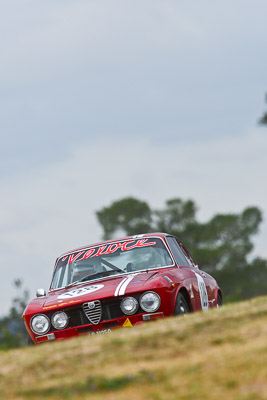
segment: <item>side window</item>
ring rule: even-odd
[[[179,247],[183,253],[190,266],[195,266],[195,263],[191,256],[188,252],[187,250],[181,242],[176,239],[175,239],[177,242],[179,246]]]
[[[167,235],[166,239],[169,246],[177,264],[180,266],[185,266],[192,265],[192,264],[188,258],[189,257],[186,257],[183,251],[180,247],[178,243],[174,237],[168,236]]]

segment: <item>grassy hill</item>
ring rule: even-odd
[[[254,400],[267,399],[267,296],[250,301],[227,306],[204,313],[197,313],[184,317],[172,318],[155,322],[151,322],[135,328],[123,328],[104,336],[86,336],[66,341],[44,344],[39,346],[5,352],[0,352],[0,398],[4,400],[12,399],[112,399],[116,400],[149,399],[157,400],[164,399],[201,399]]]

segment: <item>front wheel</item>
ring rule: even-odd
[[[176,302],[175,308],[174,315],[184,315],[190,312],[189,307],[187,302],[183,294],[179,292],[177,297]]]

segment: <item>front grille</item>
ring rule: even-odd
[[[125,317],[125,315],[120,308],[121,298],[113,298],[107,300],[105,299],[101,301],[97,300],[88,303],[84,303],[82,306],[74,307],[67,309],[61,309],[68,315],[69,319],[69,323],[67,328],[72,328],[85,326],[89,324],[97,325],[101,321],[102,321],[108,324],[110,320],[116,320]],[[47,313],[47,317],[51,318],[55,311]],[[136,314],[142,313],[140,306]],[[94,304],[94,308],[90,310],[89,303],[92,307],[92,302]],[[54,331],[55,330],[52,325],[50,331]],[[135,297],[139,301],[139,297],[137,294]],[[111,322],[115,325],[119,322]]]
[[[86,303],[83,304],[83,309],[88,319],[92,324],[96,325],[100,322],[102,315],[102,309],[101,304],[99,300],[97,300],[92,302]]]
[[[74,327],[82,325],[88,324],[88,320],[85,315],[81,307],[74,307],[76,308],[72,308],[65,311],[67,314],[69,318],[69,323],[68,327]]]
[[[106,321],[123,317],[124,315],[121,310],[120,305],[120,301],[122,300],[117,300],[116,298],[115,302],[113,299],[108,301],[103,301],[102,306],[102,320],[105,321]]]

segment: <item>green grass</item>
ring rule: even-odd
[[[135,328],[123,328],[104,336],[86,336],[66,341],[43,344],[35,347],[0,352],[0,399],[52,399],[112,399],[116,400],[149,399],[154,400],[169,399],[196,400],[200,399],[255,400],[267,399],[267,296],[250,301],[225,306],[220,309],[147,323]]]

